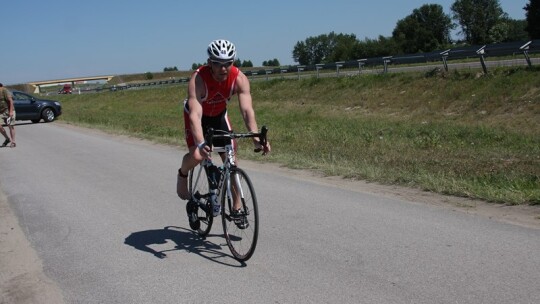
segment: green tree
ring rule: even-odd
[[[529,36],[526,30],[527,26],[527,22],[524,18],[523,20],[509,19],[508,22],[509,26],[509,30],[508,34],[507,41],[513,41],[528,40]]]
[[[193,63],[191,69],[191,70],[195,70],[204,65],[205,64],[197,63]]]
[[[463,34],[466,42],[472,45],[486,44],[493,42],[494,35],[493,31],[500,31],[500,29],[494,29],[502,21],[507,15],[501,8],[499,0],[457,0],[450,6],[453,13],[453,17],[461,27],[461,34]]]
[[[330,46],[332,49],[327,59],[324,63],[343,61],[355,59],[355,50],[358,44],[358,40],[354,34],[348,34],[350,35],[343,34],[335,35],[329,36],[330,40]]]
[[[490,41],[495,43],[515,41],[524,40],[528,40],[528,34],[525,29],[527,24],[525,20],[517,20],[509,18],[502,18],[500,22],[495,25],[489,32]]]
[[[412,14],[401,20],[399,20],[393,32],[392,36],[395,41],[402,52],[407,53],[427,52],[443,48],[451,44],[450,32],[454,27],[452,20],[449,16],[445,14],[441,5],[435,4],[426,4],[418,9],[414,9]]]
[[[148,80],[150,80],[154,78],[154,77],[153,73],[149,72],[146,72],[145,74],[145,78]]]
[[[165,72],[174,71],[178,71],[178,69],[175,65],[174,67],[166,67],[162,70]]]
[[[249,60],[246,61],[245,59],[242,63],[241,67],[253,67],[253,63]]]
[[[358,43],[355,35],[338,34],[332,33],[320,35],[316,37],[309,37],[304,41],[299,41],[295,46],[292,53],[292,56],[295,61],[302,65],[309,65],[321,63],[327,63],[346,60],[354,59],[354,53]]]
[[[527,24],[525,29],[531,39],[540,39],[540,0],[530,0],[528,4],[523,8],[526,12],[526,20]]]
[[[280,66],[280,63],[278,59],[274,58],[274,59],[266,61],[263,61],[262,65],[265,66]]]
[[[355,49],[354,56],[355,59],[362,59],[367,58],[387,56],[395,54],[399,52],[399,48],[393,38],[380,35],[377,39],[372,39],[366,38],[358,43]]]
[[[321,63],[326,56],[329,52],[329,48],[326,44],[322,34],[318,37],[309,37],[303,42],[297,42],[293,50],[293,59],[297,62],[302,65]]]

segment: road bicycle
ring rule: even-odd
[[[224,139],[228,142],[224,147],[212,147],[212,152],[225,153],[223,165],[219,167],[214,164],[210,158],[204,160],[188,173],[188,185],[191,196],[189,204],[196,209],[198,220],[196,232],[204,238],[208,235],[212,227],[214,216],[221,214],[224,236],[228,246],[234,258],[240,261],[247,261],[254,253],[258,240],[259,218],[256,194],[252,183],[247,173],[236,165],[235,153],[232,143],[237,139],[258,137],[262,147],[266,146],[266,135],[268,130],[264,125],[259,133],[238,133],[209,129],[205,136],[205,143],[211,147],[215,140]],[[260,152],[260,149],[255,149],[255,152]]]

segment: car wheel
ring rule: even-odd
[[[40,119],[35,119],[30,121],[32,121],[32,123],[39,123]]]
[[[47,108],[42,111],[42,117],[45,122],[50,122],[54,121],[55,117],[55,114],[53,110],[49,108]]]

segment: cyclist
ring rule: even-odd
[[[184,200],[188,200],[191,195],[188,189],[187,173],[204,159],[208,158],[212,148],[205,144],[204,135],[207,128],[213,128],[217,130],[231,131],[232,127],[227,112],[227,105],[234,94],[238,96],[239,106],[246,128],[251,132],[258,132],[255,114],[252,104],[252,99],[249,80],[238,68],[233,65],[236,57],[236,50],[234,44],[226,40],[213,40],[207,48],[208,57],[207,64],[198,68],[192,75],[188,85],[188,97],[184,102],[184,115],[185,137],[189,152],[184,155],[181,166],[178,171],[177,184],[177,195]],[[188,215],[190,227],[196,229],[198,222],[195,205],[188,201],[186,208]],[[268,140],[263,148],[259,142],[258,138],[252,138],[256,149],[262,149],[264,156],[271,151]],[[235,199],[234,208],[240,210],[240,201]],[[227,144],[226,142],[215,144],[220,146]],[[236,143],[232,142],[233,146],[236,152]],[[223,160],[225,155],[221,155]]]

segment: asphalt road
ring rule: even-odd
[[[27,238],[41,260],[45,274],[62,290],[66,303],[423,303],[540,303],[540,229],[528,228],[446,208],[367,192],[360,188],[347,190],[322,180],[316,181],[248,162],[241,162],[252,178],[259,198],[261,225],[258,247],[252,259],[243,265],[232,258],[223,238],[220,225],[216,225],[208,239],[202,240],[189,230],[184,204],[175,194],[176,173],[183,151],[178,148],[76,128],[58,123],[20,124],[16,126],[18,147],[0,149],[0,184]],[[274,148],[278,147],[278,139],[274,139]]]

